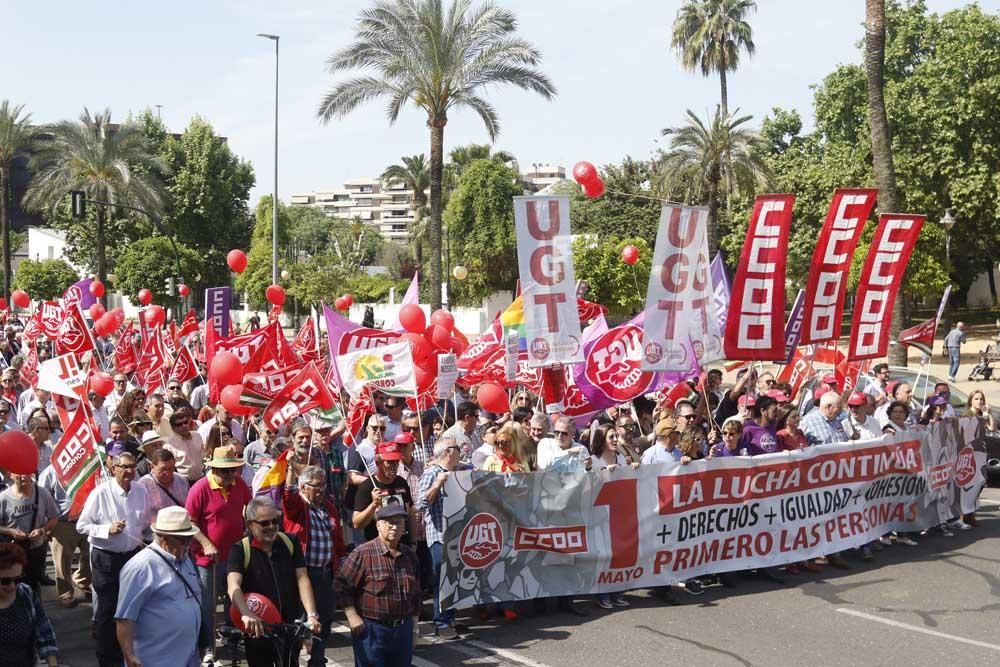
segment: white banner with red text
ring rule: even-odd
[[[973,510],[984,481],[981,469],[986,460],[981,422],[974,418],[944,420],[928,429],[907,431],[892,438],[816,447],[756,457],[737,457],[596,471],[501,474],[470,471],[453,472],[444,486],[445,556],[441,574],[441,606],[463,608],[485,603],[557,596],[602,593],[666,585],[704,574],[778,566],[861,546],[893,530],[912,531],[936,525]]]

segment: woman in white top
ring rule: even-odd
[[[620,436],[614,424],[605,424],[598,427],[593,431],[591,441],[592,463],[591,471],[595,471],[604,469],[613,470],[618,467],[627,465],[626,458],[617,450]],[[613,593],[600,593],[596,595],[597,605],[602,608],[610,610],[615,606],[626,607],[630,604],[624,597],[623,591]],[[611,521],[615,521],[615,517],[610,517]]]

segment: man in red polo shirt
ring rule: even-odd
[[[206,537],[208,543],[192,542],[192,550],[202,586],[202,608],[203,618],[200,643],[206,650],[203,662],[214,662],[215,609],[219,595],[224,595],[224,609],[228,615],[229,599],[226,594],[226,559],[218,554],[228,554],[232,545],[242,538],[244,531],[244,511],[252,496],[251,490],[240,476],[244,460],[237,455],[234,446],[224,446],[215,448],[213,456],[206,464],[209,473],[191,487],[185,504],[192,521]]]

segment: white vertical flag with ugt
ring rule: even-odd
[[[711,281],[706,229],[708,208],[673,205],[663,205],[661,212],[647,292],[643,330],[643,369],[649,371],[686,371],[722,358],[722,339],[715,310],[713,285]]]
[[[524,334],[526,341],[529,365],[533,367],[545,367],[557,364],[583,363],[584,359],[581,343],[581,329],[577,306],[570,231],[569,196],[539,197],[514,197],[519,273],[524,303]]]
[[[339,355],[335,358],[343,386],[352,397],[356,398],[362,395],[367,386],[373,391],[378,390],[393,396],[415,396],[417,388],[411,350],[409,342],[403,342]]]

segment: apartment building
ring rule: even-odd
[[[291,201],[292,206],[310,206],[321,209],[329,216],[350,220],[356,218],[377,229],[384,239],[405,242],[409,235],[409,226],[414,222],[413,191],[397,180],[386,184],[375,178],[360,178],[347,181],[342,188],[303,194],[292,194]]]
[[[534,192],[541,190],[546,187],[566,179],[566,170],[563,166],[547,164],[532,163],[529,170],[524,171],[520,173],[520,180],[525,189]]]

